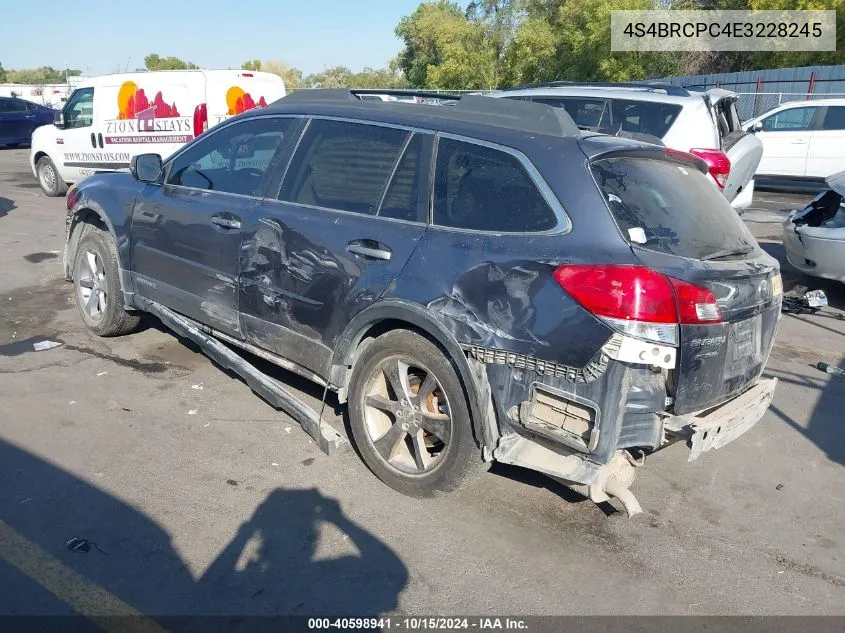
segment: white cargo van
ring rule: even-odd
[[[281,78],[271,73],[236,70],[188,70],[147,72],[105,75],[87,80],[76,89],[56,117],[55,124],[37,128],[32,137],[30,159],[32,171],[47,196],[59,196],[66,192],[67,186],[96,171],[110,171],[127,168],[133,155],[156,152],[165,158],[210,127],[230,117],[252,108],[265,106],[285,96],[285,87]]]

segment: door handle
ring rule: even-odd
[[[236,218],[225,217],[219,216],[212,216],[211,220],[212,224],[214,224],[222,228],[229,229],[241,229],[241,223],[240,219]]]
[[[97,135],[99,147],[102,148],[104,147],[103,138],[103,137],[102,133],[98,133],[98,137]]]
[[[351,242],[347,246],[347,251],[365,258],[387,261],[391,260],[392,252],[388,248],[373,240],[356,240]]]
[[[25,118],[30,119],[34,119],[35,117],[35,115],[27,114],[26,116],[25,114]]]
[[[96,148],[97,146],[96,141],[96,137],[94,132],[93,131],[90,135],[90,138],[92,147]]]

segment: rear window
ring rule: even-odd
[[[681,105],[657,102],[633,100],[573,97],[528,97],[531,101],[565,109],[567,113],[579,127],[597,130],[608,130],[650,135],[661,138],[669,131],[681,110]]]
[[[692,167],[672,162],[648,158],[619,157],[598,160],[591,164],[592,172],[612,214],[626,239],[646,249],[695,259],[733,251],[747,251],[756,247],[755,240],[731,206],[706,176]],[[743,254],[739,253],[734,258],[741,258]]]

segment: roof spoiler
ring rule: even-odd
[[[689,92],[685,88],[662,82],[587,82],[565,81],[556,81],[525,84],[503,89],[503,91],[519,90],[535,88],[564,87],[607,87],[644,89],[656,91],[662,91],[671,96],[689,96]]]

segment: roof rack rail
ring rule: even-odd
[[[392,94],[386,90],[324,89],[296,90],[272,105],[283,105],[296,103],[345,104],[363,107],[408,108],[430,108],[425,115],[475,122],[534,133],[538,133],[561,137],[573,137],[581,134],[571,117],[563,109],[526,101],[493,98],[476,94],[446,95],[439,93],[421,93],[433,98],[445,98],[455,103],[452,107],[415,105],[398,102],[382,102],[361,101],[354,93]],[[401,91],[413,94],[418,91]]]
[[[524,84],[505,89],[505,91],[550,87],[565,87],[569,86],[576,87],[604,87],[633,88],[655,90],[661,90],[670,96],[689,96],[689,92],[685,88],[662,82],[586,82],[566,81],[556,81]]]

